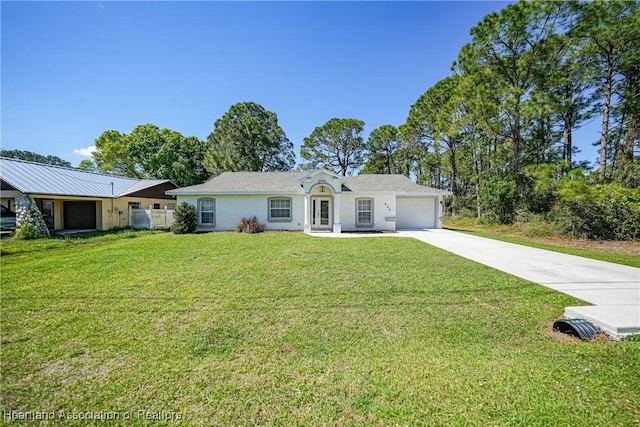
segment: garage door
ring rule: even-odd
[[[412,229],[435,228],[435,208],[436,198],[405,198],[397,197],[396,214],[397,220],[396,229]]]
[[[96,229],[96,201],[65,201],[63,206],[64,214],[64,229]]]

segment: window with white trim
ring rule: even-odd
[[[215,226],[215,199],[198,199],[198,218],[201,225]]]
[[[292,218],[292,198],[268,198],[268,221],[290,221]]]
[[[374,222],[373,221],[373,199],[369,198],[360,198],[356,200],[356,225],[365,226],[372,226]]]
[[[128,202],[128,208],[131,209],[140,209],[140,202]]]

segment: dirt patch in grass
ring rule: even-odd
[[[574,238],[560,235],[540,236],[529,236],[513,227],[505,226],[494,227],[484,226],[472,227],[452,225],[448,228],[469,231],[480,230],[490,233],[494,233],[506,237],[520,238],[543,244],[548,244],[571,248],[584,249],[623,255],[640,256],[640,240],[630,241],[599,241],[586,239]]]
[[[582,342],[580,338],[568,334],[562,333],[553,329],[551,324],[545,331],[546,335],[553,339],[564,343],[571,344],[578,344]]]
[[[551,325],[545,331],[546,335],[555,340],[563,343],[570,344],[578,344],[584,342],[580,338],[569,334],[560,332],[556,330],[555,331]]]
[[[563,343],[572,344],[578,344],[584,342],[580,338],[564,333],[554,330],[551,324],[545,331],[546,335],[553,339]],[[608,343],[612,340],[605,334],[602,333],[595,336],[591,339],[585,342],[602,343]]]
[[[536,242],[553,244],[568,247],[580,248],[626,255],[640,256],[640,241],[596,241],[584,239],[575,239],[559,236],[551,236],[547,237],[536,237],[531,239]]]

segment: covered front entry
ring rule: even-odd
[[[94,201],[64,201],[63,209],[64,223],[64,229],[97,229],[96,202]]]
[[[343,178],[332,172],[321,170],[317,170],[299,179],[302,184],[302,188],[305,194],[304,199],[304,231],[307,232],[319,231],[323,232],[328,231],[336,233],[341,233],[341,215],[340,211],[341,201],[341,191]]]
[[[332,199],[329,197],[313,197],[311,200],[312,207],[311,208],[311,228],[317,230],[331,230],[333,225],[332,214]]]

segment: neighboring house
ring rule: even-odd
[[[68,168],[0,157],[0,176],[1,204],[15,212],[17,203],[31,204],[35,202],[48,228],[52,230],[91,229],[106,230],[128,226],[129,207],[147,209],[151,207],[158,209],[172,208],[176,205],[174,197],[166,195],[165,191],[177,188],[170,180],[141,180],[84,171]]]
[[[381,230],[442,228],[443,197],[452,193],[416,184],[404,175],[363,175],[344,177],[323,169],[304,172],[226,172],[203,184],[167,191],[168,195],[176,196],[178,204],[185,201],[196,207],[198,214],[199,230],[233,230],[243,217],[255,217],[269,229],[276,230],[333,231]]]

